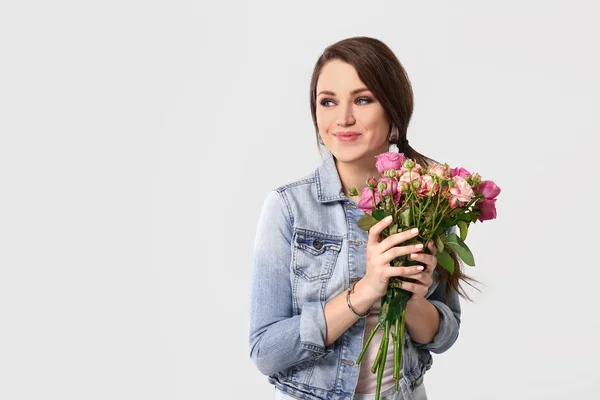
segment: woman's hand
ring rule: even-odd
[[[362,286],[369,291],[374,301],[385,295],[387,291],[389,278],[394,277],[405,277],[419,280],[415,283],[402,282],[402,288],[413,293],[419,292],[423,297],[426,293],[428,286],[424,286],[427,281],[431,284],[430,271],[425,272],[423,266],[419,265],[407,267],[393,267],[389,263],[397,257],[410,254],[418,254],[414,260],[427,264],[427,269],[435,268],[435,257],[420,253],[423,249],[423,244],[419,244],[395,247],[399,244],[417,236],[419,231],[415,229],[393,234],[380,242],[380,233],[391,224],[393,218],[389,217],[380,221],[369,230],[366,254],[366,274],[361,280]]]
[[[419,300],[424,299],[433,281],[432,279],[432,275],[437,265],[437,259],[435,255],[437,251],[433,241],[430,241],[428,245],[431,254],[419,253],[411,254],[411,259],[422,263],[426,265],[425,269],[416,274],[406,276],[406,278],[410,278],[416,280],[416,282],[402,282],[402,289],[412,292],[413,294],[409,301]]]

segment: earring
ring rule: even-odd
[[[318,141],[320,145],[324,145],[324,143],[322,139],[320,134],[317,134],[318,138]]]
[[[392,124],[390,132],[388,136],[389,146],[389,152],[399,153],[399,149],[397,145],[397,142],[399,138],[399,132],[396,126]]]
[[[388,141],[393,142],[397,142],[399,138],[399,132],[397,127],[396,126],[392,124],[390,132],[388,136]]]

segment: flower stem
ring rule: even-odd
[[[384,336],[381,341],[380,344],[376,358],[372,366],[371,371],[372,373],[376,373],[379,367],[381,367],[380,362],[384,354],[383,347],[384,349],[385,342],[384,344],[385,338],[385,333]]]
[[[396,319],[395,324],[394,347],[394,374],[393,374],[395,382],[395,390],[398,390],[399,386],[400,370],[400,349],[399,345],[403,345],[399,342],[400,340],[400,334],[399,336],[400,328],[400,319]]]
[[[377,324],[372,331],[359,356],[356,362],[357,366],[361,361],[364,355],[374,336],[376,332],[381,326],[381,322],[378,322]]]
[[[386,360],[387,352],[389,337],[390,325],[390,321],[386,319],[385,326],[384,336],[382,342],[385,349],[381,358],[381,362],[379,368],[377,372],[377,377],[376,400],[380,400],[381,385],[385,364]]]
[[[406,307],[405,307],[402,312],[401,320],[400,325],[400,332],[399,336],[400,346],[400,365],[402,365],[403,352],[404,340],[405,323],[406,319]],[[399,380],[399,375],[398,378]]]

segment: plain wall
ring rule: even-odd
[[[473,226],[467,239],[478,265],[467,272],[483,283],[479,292],[470,290],[474,303],[464,302],[460,338],[448,352],[437,355],[425,379],[429,399],[597,399],[600,386],[596,363],[600,359],[597,287],[598,208],[596,199],[600,96],[597,3],[589,1],[274,2],[122,1],[3,2],[0,15],[0,399],[270,399],[273,390],[248,357],[248,306],[254,234],[260,207],[269,190],[313,171],[319,160],[309,108],[309,79],[316,59],[326,46],[349,36],[365,35],[379,38],[392,48],[408,72],[415,94],[415,110],[407,135],[413,147],[430,157],[477,172],[501,186],[496,220]]]

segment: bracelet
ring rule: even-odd
[[[350,310],[359,318],[363,318],[367,317],[370,313],[371,311],[371,307],[368,309],[366,314],[362,315],[356,312],[353,308],[351,304],[350,298],[350,294],[354,292],[354,288],[357,282],[359,281],[356,281],[348,290],[346,296],[346,298],[347,304]]]

